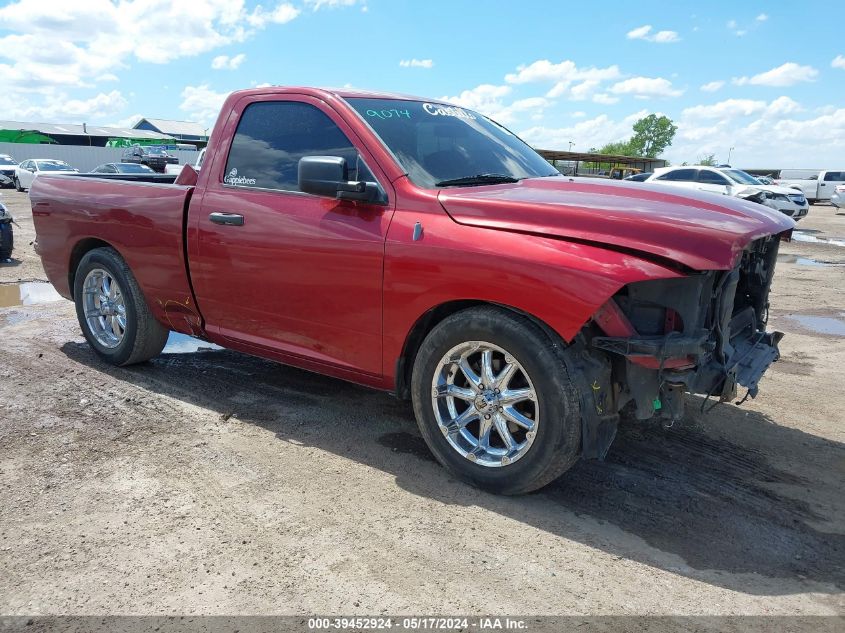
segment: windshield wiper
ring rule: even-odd
[[[447,186],[476,185],[490,184],[513,183],[519,182],[520,179],[504,174],[486,173],[476,175],[440,181],[435,183],[436,187]]]

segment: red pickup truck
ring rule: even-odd
[[[735,398],[739,384],[756,396],[758,380],[778,355],[779,332],[767,333],[768,298],[780,239],[789,236],[794,221],[766,207],[734,198],[654,188],[644,184],[564,177],[511,132],[476,112],[431,100],[359,91],[272,87],[235,92],[224,103],[199,174],[187,166],[175,183],[129,182],[77,176],[38,177],[31,190],[38,250],[50,281],[62,295],[75,301],[83,334],[99,356],[116,366],[142,362],[161,353],[170,330],[197,336],[226,347],[410,397],[422,435],[439,461],[458,476],[489,491],[512,494],[536,489],[555,479],[580,458],[602,458],[612,442],[622,411],[640,419],[681,417],[686,392],[703,396],[699,406]]]

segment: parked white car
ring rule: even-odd
[[[178,176],[181,172],[184,165],[178,164],[173,165],[165,165],[165,174],[174,174]],[[206,149],[204,147],[199,153],[194,165],[194,169],[199,173],[203,161]]]
[[[778,185],[802,191],[809,201],[813,203],[831,199],[836,187],[845,183],[845,170],[824,170],[803,178],[787,178],[783,175],[795,170],[782,170],[781,177],[775,181]]]
[[[763,192],[765,199],[764,204],[797,220],[807,215],[809,205],[803,193],[776,185],[765,185],[749,174],[739,169],[707,166],[678,166],[658,169],[646,182],[706,191],[711,193],[741,197],[745,197],[755,192]]]
[[[51,175],[67,173],[68,174],[78,173],[79,170],[75,169],[63,161],[55,159],[30,159],[21,162],[15,169],[14,184],[17,191],[22,191],[30,188],[36,177],[41,173],[50,173]]]
[[[834,189],[834,193],[831,195],[831,203],[835,206],[840,209],[845,208],[845,185],[839,185]]]

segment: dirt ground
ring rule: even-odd
[[[799,228],[807,241],[784,244],[773,290],[771,325],[786,332],[781,357],[763,380],[759,397],[740,406],[726,403],[704,416],[693,401],[686,419],[669,429],[652,423],[624,424],[605,462],[583,462],[542,492],[518,498],[492,497],[453,480],[433,460],[418,435],[409,405],[387,395],[228,351],[167,354],[143,366],[117,370],[98,361],[80,335],[72,304],[64,301],[0,309],[0,614],[308,614],[312,613],[617,614],[842,614],[845,610],[845,449],[845,248],[820,238],[845,238],[845,215],[828,206],[814,206]],[[4,199],[18,220],[16,264],[0,267],[2,283],[45,278],[30,244],[34,236],[27,195],[4,190]]]

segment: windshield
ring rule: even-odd
[[[167,151],[162,148],[150,147],[143,148],[145,153],[150,155],[159,156],[167,156]]]
[[[719,170],[730,179],[737,183],[752,185],[760,185],[762,183],[746,172],[736,169],[725,169]]]
[[[40,171],[71,171],[74,169],[66,163],[61,161],[36,161],[37,166]]]
[[[529,177],[558,176],[559,172],[519,138],[484,116],[459,107],[415,101],[362,98],[347,98],[348,102],[372,128],[394,155],[413,182],[421,187],[460,186],[506,182]]]
[[[154,172],[152,169],[145,165],[129,163],[122,163],[116,166],[117,170],[121,173],[147,173]]]
[[[16,165],[17,163],[10,159],[5,157],[0,157],[0,165]]]

